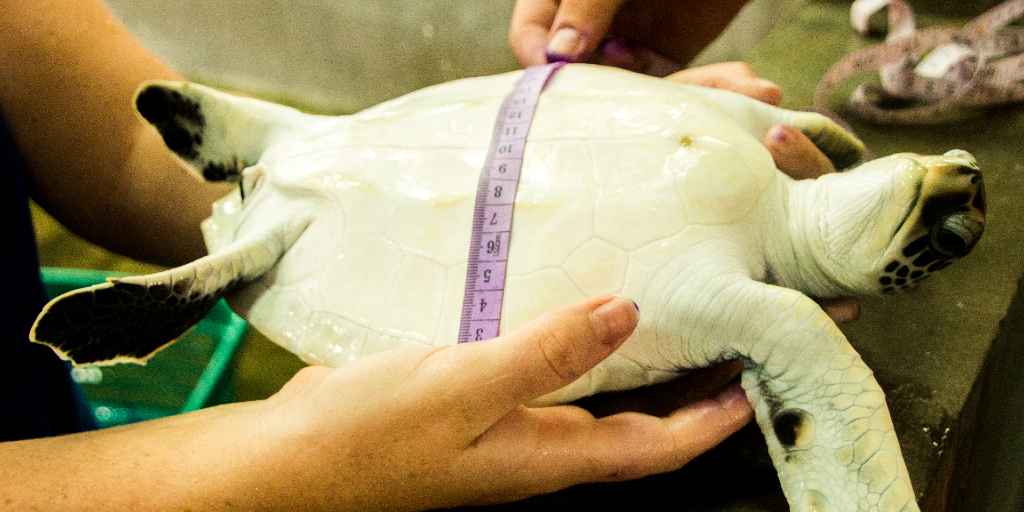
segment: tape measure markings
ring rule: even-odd
[[[551,76],[565,64],[561,62],[527,68],[500,107],[488,151],[478,184],[474,213],[464,297],[458,343],[497,338],[503,301],[514,204],[520,178],[527,136],[540,95]]]

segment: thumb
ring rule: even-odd
[[[563,307],[543,315],[510,333],[494,339],[473,343],[473,354],[464,361],[477,369],[473,373],[481,380],[474,385],[469,383],[462,389],[472,389],[477,400],[484,401],[484,416],[501,417],[511,408],[570,384],[615,351],[628,337],[637,325],[638,313],[635,303],[623,298],[603,297],[590,299]]]
[[[548,62],[560,61],[575,62],[586,61],[604,37],[624,0],[564,0],[558,3],[552,21],[552,7],[554,3],[550,0],[519,0],[514,13],[513,32],[511,36],[514,49],[516,45],[515,34],[517,29],[526,34],[526,27],[532,26],[533,34],[546,33],[545,57]],[[515,19],[517,15],[523,19],[522,23],[516,24]]]

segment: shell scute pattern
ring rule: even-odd
[[[442,312],[438,309],[437,314],[432,316],[422,315],[418,309],[409,307],[410,304],[444,304],[444,294],[448,270],[434,261],[412,255],[405,255],[396,275],[395,283],[372,321],[381,331],[398,338],[404,338],[425,345],[430,344],[437,336],[437,330]]]
[[[736,137],[737,128],[727,121],[716,123],[709,134],[683,144],[684,134],[710,130],[707,118],[674,106],[663,97],[643,97],[636,108],[622,108],[621,94],[557,87],[543,98],[554,111],[561,101],[593,117],[565,122],[553,116],[543,117],[532,127],[516,209],[516,231],[531,233],[511,246],[508,291],[551,298],[506,313],[509,326],[532,317],[556,305],[595,293],[621,293],[633,251],[679,234],[689,223],[686,204],[693,203],[708,223],[736,222],[751,210],[767,179],[751,180],[750,166],[738,156],[720,166],[736,173],[702,173],[701,159],[737,143],[757,148],[762,159],[771,157],[754,141]],[[320,282],[347,283],[331,293],[339,299],[326,298],[324,307],[372,330],[388,329],[385,311],[396,305],[402,290],[422,285],[393,277],[402,274],[399,253],[431,259],[447,269],[448,275],[432,281],[453,282],[452,269],[465,261],[466,231],[448,229],[454,218],[468,217],[473,197],[460,191],[472,190],[465,181],[475,180],[488,142],[474,109],[487,108],[501,95],[483,94],[464,101],[437,105],[428,90],[382,105],[346,120],[344,137],[321,127],[319,140],[309,136],[266,163],[287,168],[286,181],[317,186],[334,195],[344,211],[346,243],[337,249],[341,260],[326,263],[328,269],[315,279]],[[420,323],[416,329],[398,329],[397,335],[421,342],[439,338],[438,328]],[[373,253],[377,269],[347,268],[343,260],[362,261]],[[600,246],[606,255],[598,273],[592,258],[578,257]],[[454,300],[441,313],[419,312],[425,318],[450,318]],[[693,193],[685,182],[688,178],[699,184],[712,179],[706,190]],[[359,290],[363,290],[359,305],[342,305]],[[323,163],[345,161],[345,170]],[[652,178],[665,184],[652,183],[651,168],[664,170]],[[734,201],[736,187],[743,187],[742,199]],[[448,169],[442,174],[425,169]]]
[[[585,295],[590,296],[611,295],[621,292],[625,282],[629,259],[626,251],[617,246],[599,238],[592,238],[572,253],[562,266],[568,276]]]

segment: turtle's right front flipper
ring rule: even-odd
[[[283,224],[261,236],[243,240],[218,253],[203,258],[184,266],[151,275],[125,277],[67,293],[51,301],[40,314],[30,334],[32,341],[51,346],[62,358],[78,364],[110,364],[120,362],[143,363],[157,351],[174,341],[201,320],[223,296],[238,285],[257,279],[272,267],[308,224],[306,219]]]
[[[797,291],[751,281],[743,290],[740,298],[751,311],[764,312],[747,318],[742,332],[748,334],[727,342],[727,351],[735,351],[745,362],[742,384],[753,407],[792,510],[796,512],[844,512],[848,511],[911,512],[919,510],[883,393],[872,373],[833,322],[814,301]]]

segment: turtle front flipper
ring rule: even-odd
[[[167,146],[196,174],[207,181],[240,181],[242,170],[256,163],[267,147],[273,143],[302,132],[302,127],[315,117],[291,108],[267,102],[231,95],[193,83],[151,81],[143,84],[136,93],[135,106],[142,117],[156,128]]]
[[[810,138],[814,143],[831,161],[836,169],[840,171],[854,166],[860,163],[866,151],[864,143],[857,138],[850,132],[828,117],[814,112],[786,111],[788,119],[784,122],[795,127]]]
[[[818,305],[804,295],[794,290],[752,282],[744,291],[745,299],[753,302],[751,311],[765,311],[750,320],[744,332],[755,333],[724,348],[726,352],[735,350],[745,362],[742,384],[753,407],[792,510],[801,512],[850,511],[906,512],[919,510],[883,393],[870,371],[837,327]]]
[[[308,224],[308,220],[287,223],[258,237],[246,239],[229,247],[225,250],[180,267],[151,275],[114,278],[105,283],[67,293],[51,301],[39,315],[30,333],[31,341],[51,346],[61,357],[78,365],[126,362],[143,363],[156,352],[174,341],[198,323],[224,295],[238,285],[257,279],[272,267]]]
[[[709,89],[704,93],[731,115],[736,121],[758,139],[762,140],[769,130],[775,125],[781,123],[792,125],[810,138],[815,144],[831,161],[836,169],[842,170],[859,163],[866,150],[865,144],[852,133],[828,117],[815,112],[795,111],[776,107],[730,91]]]

